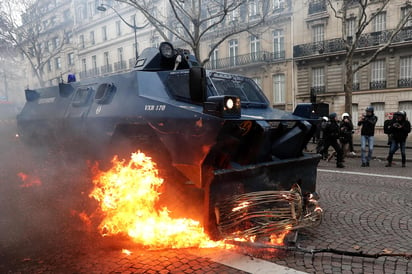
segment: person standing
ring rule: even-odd
[[[317,128],[317,136],[318,134],[316,150],[317,153],[322,155],[322,159],[325,160],[327,159],[328,153],[328,152],[324,150],[325,146],[325,131],[326,125],[329,120],[329,118],[325,116],[323,116]]]
[[[370,167],[370,162],[372,158],[374,145],[374,138],[375,126],[378,119],[374,114],[374,109],[371,105],[366,108],[366,113],[359,119],[358,126],[362,126],[361,131],[361,156],[362,162],[361,167]],[[366,156],[366,145],[368,145],[368,153]]]
[[[353,131],[353,124],[348,113],[343,113],[342,115],[342,119],[340,123],[340,133],[341,133],[340,137],[340,141],[344,155],[345,156],[349,150],[353,156],[354,155],[353,144],[353,135],[352,137]]]
[[[341,147],[338,143],[338,139],[340,135],[338,120],[337,115],[336,113],[331,113],[329,116],[329,120],[326,124],[324,131],[324,133],[325,145],[324,150],[326,153],[331,145],[334,149],[336,153],[337,161],[336,165],[338,168],[342,168],[345,166],[342,164],[343,160],[343,152]]]
[[[394,114],[394,118],[388,126],[388,130],[391,137],[391,142],[390,147],[389,154],[387,158],[388,162],[385,167],[391,167],[394,153],[400,148],[401,152],[402,160],[402,167],[406,167],[406,141],[407,137],[411,130],[410,122],[406,118],[406,112],[397,112]]]

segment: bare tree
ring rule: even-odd
[[[173,36],[189,46],[196,57],[203,65],[208,62],[211,55],[216,48],[223,42],[230,37],[241,32],[250,31],[264,23],[270,11],[269,6],[270,0],[255,1],[241,0],[167,0],[167,5],[166,10],[170,11],[169,14],[161,14],[157,7],[159,1],[147,0],[118,0],[116,1],[126,3],[134,7],[145,16],[145,17],[162,37],[166,41],[170,40],[171,36]],[[217,38],[215,43],[211,46],[205,59],[201,61],[200,50],[201,41],[211,34],[216,34],[216,30],[221,28],[226,25],[226,31],[221,32],[214,36]],[[256,8],[258,11],[253,20],[248,21],[245,13],[248,8]],[[244,16],[241,21],[235,19],[240,16]],[[228,24],[228,19],[232,19],[232,24]]]
[[[0,39],[13,45],[28,61],[33,72],[41,87],[45,86],[46,81],[44,68],[52,59],[58,55],[66,42],[70,33],[66,31],[69,28],[62,18],[58,17],[54,14],[49,12],[47,4],[48,1],[30,0],[11,0],[2,4],[0,27]],[[21,10],[21,20],[18,13],[16,15],[16,6]]]
[[[341,21],[342,31],[341,39],[343,40],[345,51],[345,68],[346,76],[344,88],[345,98],[345,112],[351,113],[352,109],[353,75],[364,67],[368,65],[376,59],[378,55],[387,49],[395,40],[398,34],[410,19],[412,13],[412,9],[409,1],[405,1],[405,12],[398,22],[395,28],[387,32],[379,45],[373,48],[368,58],[363,62],[354,67],[354,56],[360,44],[362,37],[365,33],[368,26],[381,15],[391,0],[382,0],[378,1],[370,0],[327,0],[329,6],[332,10],[335,17]]]

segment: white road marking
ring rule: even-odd
[[[379,177],[388,178],[399,179],[412,180],[412,177],[402,176],[389,175],[379,174],[374,174],[361,172],[345,171],[335,170],[321,169],[317,169],[318,171],[325,172],[335,173],[344,174],[358,175],[365,176]]]
[[[303,274],[307,272],[298,271],[288,267],[275,264],[271,262],[256,258],[239,254],[228,250],[224,250],[217,248],[201,248],[203,249],[191,250],[189,251],[194,255],[203,257],[208,258],[212,261],[221,264],[226,265],[239,270],[254,274],[271,274],[275,273],[284,274]]]

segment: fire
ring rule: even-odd
[[[130,251],[126,249],[122,249],[122,253],[128,256],[130,256],[133,252]]]
[[[132,240],[136,242],[152,248],[172,248],[197,247],[207,247],[219,245],[215,242],[211,241],[202,228],[198,221],[184,218],[178,219],[174,219],[169,216],[169,212],[167,208],[157,208],[156,204],[159,199],[159,188],[163,183],[163,179],[158,177],[158,171],[153,161],[140,151],[131,155],[131,159],[127,162],[125,160],[121,161],[115,156],[112,160],[112,166],[110,170],[104,172],[96,169],[96,173],[93,183],[95,186],[89,196],[93,198],[99,202],[99,207],[103,214],[103,219],[99,227],[103,236],[119,234],[127,234]]]

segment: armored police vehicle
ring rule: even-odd
[[[144,50],[136,62],[135,68],[129,72],[97,78],[61,83],[57,86],[25,91],[27,102],[17,118],[20,137],[28,143],[38,145],[42,143],[56,144],[69,150],[87,151],[88,155],[103,157],[112,149],[117,153],[130,153],[140,149],[158,162],[161,170],[166,169],[168,176],[181,179],[166,180],[166,184],[181,184],[177,187],[181,192],[197,190],[204,227],[215,239],[235,234],[242,236],[260,235],[264,236],[286,229],[292,230],[319,221],[319,212],[312,194],[316,189],[316,171],[320,156],[303,152],[314,131],[313,123],[307,119],[271,107],[268,100],[253,80],[242,76],[205,70],[187,50],[176,49],[169,42],[163,42],[159,48],[149,48]],[[189,196],[185,206],[190,208]]]

